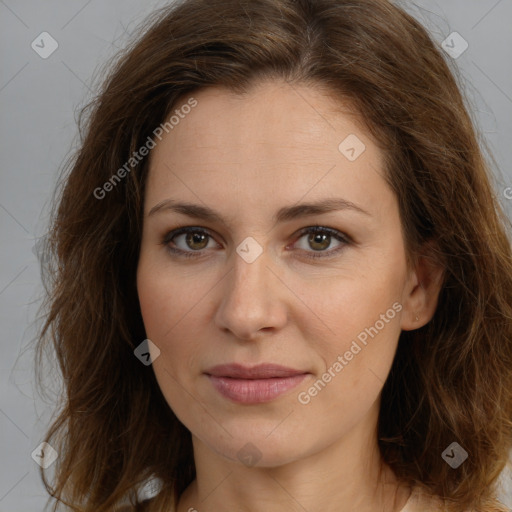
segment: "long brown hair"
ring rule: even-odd
[[[98,512],[113,510],[128,496],[136,506],[135,490],[153,474],[164,483],[160,493],[144,505],[146,510],[170,509],[195,476],[190,432],[180,423],[164,399],[151,367],[140,363],[133,351],[146,338],[137,296],[135,279],[141,235],[143,201],[149,158],[134,159],[134,153],[153,139],[175,109],[188,102],[199,88],[222,86],[242,95],[260,78],[284,79],[291,85],[319,86],[354,106],[385,155],[386,177],[397,197],[408,258],[413,262],[428,242],[431,257],[444,266],[445,274],[435,316],[421,329],[401,332],[397,353],[383,391],[378,430],[382,456],[401,480],[444,498],[453,511],[469,509],[485,512],[502,510],[495,498],[497,477],[505,467],[512,441],[512,261],[509,222],[491,188],[490,169],[453,71],[442,53],[419,22],[397,6],[383,0],[183,0],[155,12],[141,28],[142,34],[113,61],[98,96],[81,112],[81,147],[66,164],[55,203],[47,248],[45,320],[38,343],[37,367],[41,372],[43,349],[50,343],[56,355],[65,390],[59,412],[44,439],[58,451],[53,487],[40,469],[49,494],[75,511]],[[454,441],[467,451],[468,459],[455,470],[442,459],[442,452]]]

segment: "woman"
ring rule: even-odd
[[[155,12],[140,37],[116,62],[89,114],[83,144],[69,167],[54,216],[48,250],[54,257],[46,323],[40,337],[39,358],[48,341],[53,344],[65,382],[65,404],[45,439],[59,452],[53,487],[41,473],[50,494],[76,511],[110,511],[131,500],[126,510],[170,511],[271,510],[421,512],[444,509],[455,512],[507,510],[496,500],[496,485],[512,444],[512,258],[506,218],[492,192],[489,170],[453,74],[423,27],[399,8],[383,0],[301,0],[211,1],[187,0]],[[151,476],[162,483],[152,499],[139,503],[136,491]]]

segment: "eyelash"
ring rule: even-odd
[[[331,228],[320,226],[310,226],[301,230],[296,241],[300,240],[304,235],[312,232],[316,234],[326,234],[343,243],[339,248],[328,251],[306,251],[306,253],[313,252],[306,257],[311,259],[332,257],[344,249],[346,245],[350,245],[353,241],[349,236],[337,230]],[[176,237],[182,234],[195,233],[206,234],[208,237],[213,238],[211,234],[205,229],[192,226],[175,229],[167,233],[163,238],[162,243],[171,254],[179,257],[192,258],[201,257],[201,253],[205,250],[197,251],[186,251],[168,246],[169,243]]]

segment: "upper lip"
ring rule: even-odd
[[[308,372],[279,365],[266,363],[251,367],[247,367],[239,364],[228,364],[218,365],[208,369],[205,373],[212,376],[245,379],[257,379],[287,377],[304,374]]]

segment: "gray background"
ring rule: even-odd
[[[77,141],[76,112],[90,97],[96,70],[124,44],[131,30],[153,9],[168,2],[132,0],[49,0],[44,2],[32,0],[0,0],[1,75],[0,80],[0,145],[2,157],[0,196],[0,318],[2,335],[0,345],[0,512],[25,512],[42,510],[47,498],[39,476],[39,468],[30,456],[40,442],[51,416],[51,407],[37,395],[34,385],[32,341],[35,333],[37,309],[42,291],[38,264],[33,245],[46,231],[49,204],[59,169]],[[471,111],[478,129],[497,161],[493,176],[496,193],[508,216],[512,220],[512,199],[507,199],[505,190],[512,185],[512,0],[420,0],[412,2],[406,0],[401,4],[425,25],[439,44],[455,30],[468,42],[469,47],[460,57],[448,59],[460,70],[461,85],[466,93]],[[58,42],[58,49],[47,59],[41,58],[31,47],[31,43],[45,30]],[[512,507],[511,474],[503,477],[509,487],[503,498]]]

